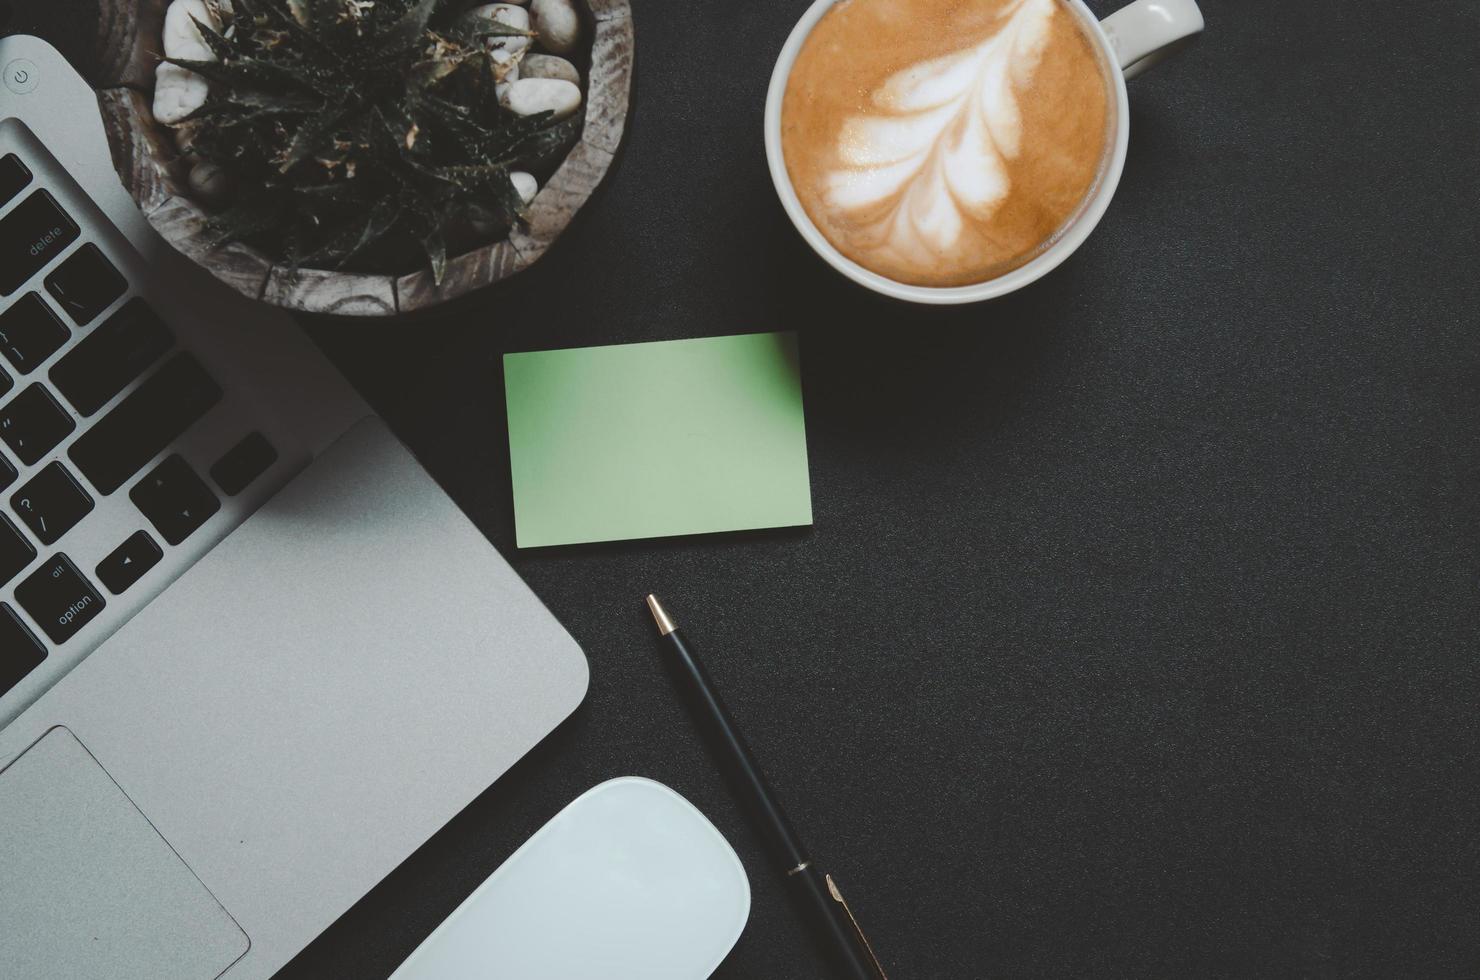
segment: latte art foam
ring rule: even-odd
[[[783,107],[783,152],[801,201],[819,228],[846,256],[893,279],[929,286],[984,281],[1028,260],[1069,220],[1095,181],[1107,143],[1108,92],[1097,56],[1071,12],[1054,0],[844,0],[818,23],[794,66]]]
[[[1005,12],[1002,30],[970,49],[899,70],[872,94],[873,111],[848,118],[840,131],[837,154],[841,166],[827,175],[827,202],[863,226],[873,226],[879,248],[920,263],[957,246],[968,219],[988,220],[1012,189],[1006,161],[1018,157],[1023,125],[1016,90],[1027,87],[1048,39],[1048,26],[1056,11],[1056,0],[1020,0]]]

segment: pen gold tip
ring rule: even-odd
[[[863,932],[851,908],[830,874],[824,876],[826,885],[832,899],[841,906],[848,920],[867,953],[873,968],[880,980],[889,980],[884,969],[867,937]]]
[[[676,626],[658,600],[655,595],[650,594],[645,598],[661,635],[665,636],[674,632]]]

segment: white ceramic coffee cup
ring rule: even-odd
[[[1036,281],[1068,258],[1087,238],[1101,219],[1118,185],[1126,155],[1129,132],[1129,114],[1125,80],[1139,74],[1179,42],[1202,30],[1205,22],[1195,0],[1136,0],[1100,22],[1081,0],[1063,0],[1077,14],[1111,70],[1116,122],[1111,155],[1093,192],[1055,242],[1024,265],[989,280],[964,286],[938,287],[904,284],[874,272],[843,255],[816,227],[801,204],[786,168],[781,145],[782,103],[790,73],[808,33],[838,0],[815,0],[790,35],[779,56],[769,86],[764,120],[766,153],[772,179],[785,210],[805,240],[826,261],[845,276],[878,293],[906,301],[925,304],[966,304],[1002,296]]]

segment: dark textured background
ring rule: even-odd
[[[1480,254],[1475,227],[1480,183],[1480,8],[1471,0],[1415,4],[1204,0],[1209,29],[1199,45],[1132,84],[1132,146],[1119,194],[1095,236],[1048,280],[996,305],[940,313],[889,305],[834,277],[789,228],[765,172],[760,119],[770,66],[805,0],[637,0],[638,76],[628,142],[605,189],[551,255],[523,277],[416,324],[310,323],[310,331],[585,646],[594,681],[578,714],[303,953],[282,978],[382,978],[528,835],[583,789],[615,774],[642,773],[677,787],[715,821],[744,859],[755,889],[750,925],[719,977],[782,980],[820,975],[816,956],[661,672],[641,595],[656,590],[688,624],[798,823],[848,889],[896,979],[998,977],[1480,977],[1480,505]],[[520,553],[514,549],[500,363],[504,351],[777,329],[801,330],[816,525],[815,529]],[[8,28],[46,35],[86,68],[92,15],[86,0],[13,1]]]

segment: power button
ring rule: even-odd
[[[27,59],[21,58],[13,60],[6,64],[0,77],[8,89],[18,95],[26,95],[37,88],[39,72],[35,64]]]

